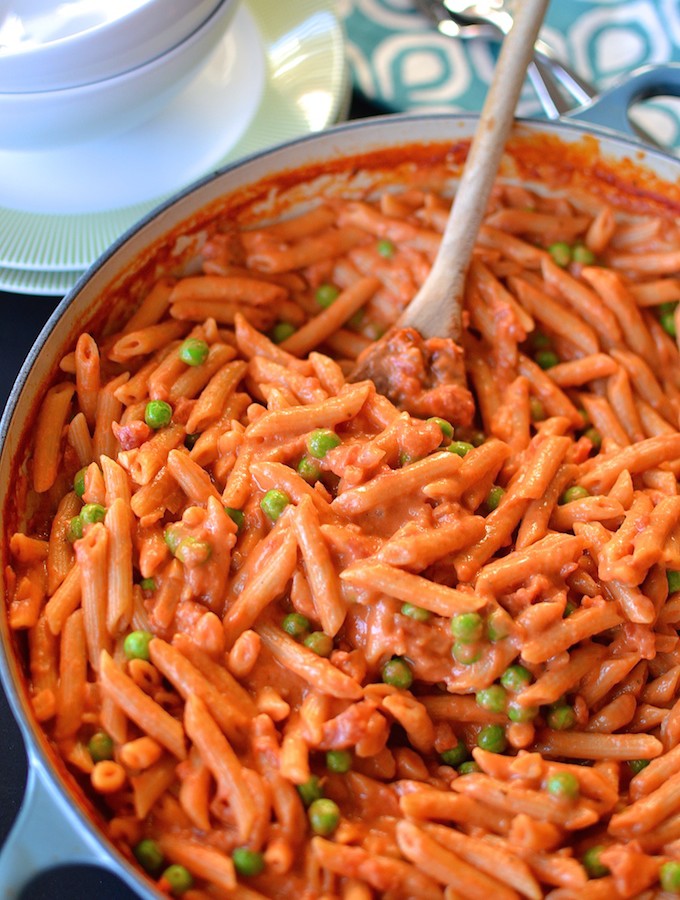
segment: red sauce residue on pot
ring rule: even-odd
[[[164,236],[141,254],[118,279],[103,310],[129,303],[129,297],[141,298],[160,270],[177,272],[184,257],[173,255],[176,238],[204,231],[209,235],[219,228],[216,219],[231,221],[235,227],[247,228],[262,218],[265,204],[267,220],[286,214],[290,206],[290,194],[301,186],[319,179],[342,177],[343,181],[358,173],[367,173],[373,188],[403,185],[440,190],[446,182],[458,177],[468,153],[470,141],[465,139],[451,144],[447,142],[415,143],[334,159],[280,172],[214,200],[187,218],[174,232]],[[680,215],[680,183],[666,181],[631,158],[616,160],[602,155],[599,138],[587,135],[573,143],[566,143],[559,137],[549,134],[525,133],[521,132],[508,142],[502,173],[522,180],[537,181],[555,189],[567,187],[580,188],[633,212],[655,213],[666,216]],[[322,182],[319,193],[325,194]]]
[[[367,172],[373,185],[382,188],[394,184],[439,188],[459,172],[468,148],[468,141],[460,141],[452,147],[444,142],[377,151],[281,173],[224,197],[196,213],[171,235],[164,237],[140,255],[108,290],[94,317],[84,311],[76,331],[91,329],[101,334],[113,329],[113,322],[120,320],[122,307],[136,304],[162,269],[178,275],[186,259],[173,253],[174,241],[181,235],[212,234],[228,220],[236,229],[254,224],[265,201],[275,192],[277,196],[267,209],[267,217],[276,217],[288,209],[290,193],[305,182]],[[680,211],[680,186],[666,183],[628,158],[617,163],[602,158],[598,141],[590,136],[568,146],[552,135],[534,135],[512,138],[504,171],[522,180],[539,180],[551,187],[584,189],[605,200],[610,199],[625,209],[675,217]],[[6,499],[5,519],[6,537],[26,515],[26,464],[32,425],[48,383],[36,395],[31,414],[27,417],[15,459],[12,483],[21,486]],[[397,652],[398,646],[418,630],[410,620],[404,626],[405,635],[391,633],[398,607],[393,601],[381,601],[369,612],[357,606],[350,626],[358,636],[368,629],[362,617],[374,616],[379,620],[375,631],[383,636],[386,650]],[[47,517],[42,505],[50,500],[46,498],[28,513],[40,535],[47,536]],[[286,679],[280,666],[270,659],[271,666],[262,668],[267,683],[281,685]],[[441,660],[448,651],[451,637],[433,634],[437,649],[428,656]],[[359,736],[350,730],[351,721],[342,720],[343,740],[355,742]],[[444,676],[438,671],[415,673],[434,682]],[[74,784],[61,761],[56,762],[57,770],[69,784]],[[385,787],[384,811],[392,797]],[[52,370],[56,377],[59,357],[55,354]],[[295,683],[287,692],[294,699]],[[41,732],[36,728],[41,743],[46,744]],[[8,557],[7,539],[2,553]],[[90,806],[79,793],[80,802]],[[396,527],[390,522],[388,532]]]
[[[644,159],[636,161],[629,157],[614,161],[602,155],[600,139],[586,135],[576,143],[566,144],[553,134],[514,137],[509,141],[508,148],[521,179],[538,180],[549,185],[577,187],[587,191],[632,212],[676,216],[680,214],[680,182],[666,182],[644,165]]]

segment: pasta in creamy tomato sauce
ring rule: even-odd
[[[27,462],[26,525],[10,535],[9,624],[24,642],[33,711],[113,843],[165,893],[193,900],[213,898],[340,898],[647,898],[680,894],[680,430],[680,358],[676,341],[680,292],[680,236],[673,208],[626,209],[585,189],[544,192],[509,182],[496,185],[467,279],[462,350],[475,406],[452,422],[426,408],[420,417],[399,410],[368,381],[349,380],[357,356],[391,324],[428,274],[451,201],[421,180],[417,186],[328,199],[275,223],[239,228],[226,216],[208,230],[191,273],[158,276],[123,327],[80,335],[39,408]],[[407,350],[400,361],[406,393],[412,374]]]

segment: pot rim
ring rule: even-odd
[[[187,186],[155,207],[125,232],[92,264],[55,308],[31,348],[14,383],[0,421],[0,460],[7,454],[8,438],[17,409],[25,390],[32,390],[29,381],[38,357],[50,340],[57,325],[91,280],[114,263],[122,248],[135,241],[146,226],[207,185],[226,177],[229,173],[270,157],[275,160],[288,149],[316,143],[332,145],[334,137],[370,129],[384,130],[389,134],[407,123],[412,126],[420,122],[462,124],[475,122],[480,117],[472,114],[429,113],[407,113],[371,117],[338,124],[322,132],[303,136],[257,152],[229,164]],[[36,767],[38,776],[47,779],[46,790],[58,792],[60,806],[74,813],[82,830],[104,850],[95,863],[107,867],[138,892],[154,897],[160,896],[96,825],[79,803],[73,804],[73,796],[53,759],[38,723],[33,720],[24,688],[20,665],[13,647],[7,616],[3,614],[0,626],[0,681],[24,742],[29,770]],[[635,152],[642,166],[655,160],[676,166],[680,178],[680,159],[606,127],[569,119],[551,121],[517,118],[513,127],[557,135],[592,136],[605,142],[607,146]],[[403,145],[413,145],[420,142],[413,139],[414,129],[410,127],[403,135]],[[0,520],[4,526],[6,495],[0,489]],[[352,153],[338,151],[330,155],[341,157]],[[113,267],[108,282],[113,282],[117,273]],[[399,141],[390,138],[389,146],[398,145]],[[21,811],[11,828],[16,828]],[[438,142],[446,142],[446,134]],[[21,807],[28,797],[28,788]]]

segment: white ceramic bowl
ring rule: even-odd
[[[220,0],[81,0],[77,3],[60,3],[55,0],[9,0],[7,7],[0,15],[0,92],[11,93],[58,90],[109,78],[149,62],[174,47],[198,29],[215,10]]]
[[[116,76],[79,86],[56,90],[16,93],[0,93],[0,150],[39,150],[121,133],[149,119],[167,105],[189,82],[205,63],[228,29],[239,0],[220,0],[213,12],[198,29],[174,47],[151,61]]]

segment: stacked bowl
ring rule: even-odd
[[[0,150],[35,150],[117,134],[148,120],[166,106],[190,81],[229,28],[238,0],[123,0],[114,4],[103,0],[85,0],[77,4],[60,4],[52,0],[9,1],[0,11]]]

